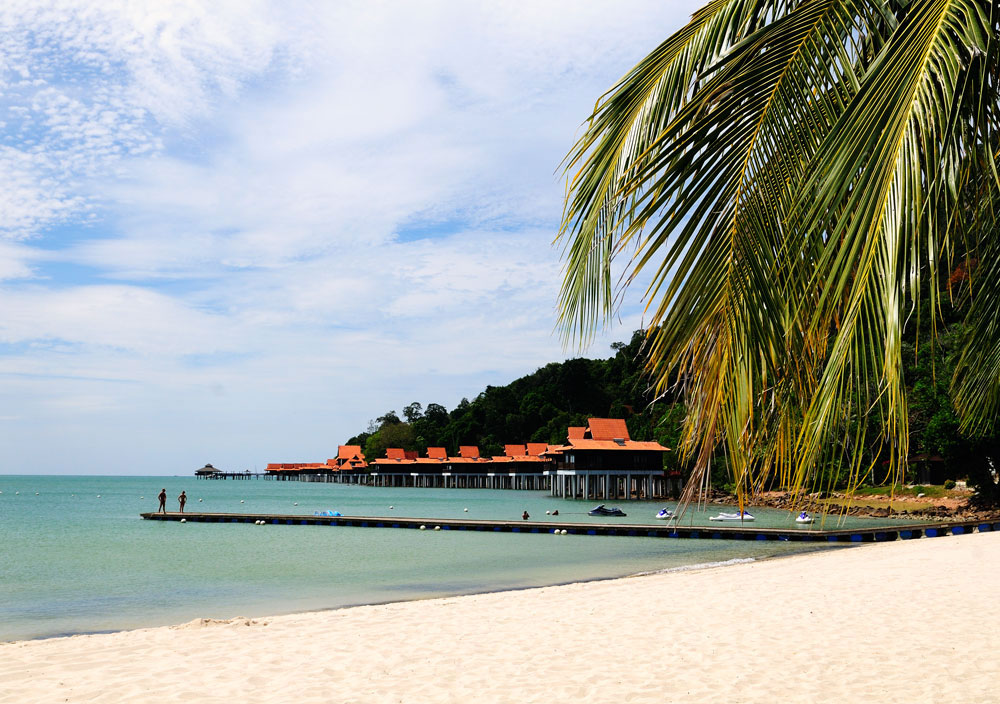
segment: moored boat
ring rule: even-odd
[[[609,508],[602,504],[589,511],[587,515],[594,516],[602,516],[625,517],[627,514],[619,508],[615,507]]]
[[[745,510],[741,513],[731,513],[723,512],[716,516],[708,518],[711,521],[754,521],[755,517]]]

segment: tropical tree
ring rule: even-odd
[[[621,79],[599,102],[567,159],[568,190],[560,239],[564,246],[565,274],[559,303],[566,338],[583,340],[613,315],[627,286],[642,282],[649,320],[645,365],[660,389],[675,378],[688,407],[681,450],[696,461],[696,480],[720,450],[742,497],[775,479],[797,490],[846,469],[854,485],[878,471],[897,477],[906,463],[908,440],[901,340],[905,323],[928,299],[933,312],[945,296],[966,301],[966,335],[950,386],[957,413],[964,430],[990,430],[1000,410],[1000,239],[998,235],[998,52],[1000,9],[993,0],[712,0]]]

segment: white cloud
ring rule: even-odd
[[[599,94],[683,20],[696,3],[629,0],[614,5],[556,0],[536,4],[444,1],[311,3],[240,2],[24,2],[0,5],[0,234],[21,240],[0,245],[0,377],[0,402],[17,410],[5,424],[20,429],[0,450],[5,456],[59,464],[64,457],[90,456],[96,464],[75,471],[137,471],[133,463],[115,465],[112,434],[132,457],[141,443],[158,451],[144,471],[171,471],[209,455],[245,466],[271,459],[271,452],[316,459],[380,412],[415,399],[451,404],[491,383],[503,383],[565,353],[553,333],[559,276],[558,251],[550,247],[561,208],[562,184],[556,169]],[[622,326],[599,338],[595,353],[639,324],[636,311],[627,307]],[[66,442],[40,442],[46,432]]]

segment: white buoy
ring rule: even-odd
[[[468,508],[464,508],[464,512],[468,512],[469,510]]]
[[[140,496],[140,500],[143,500],[144,498],[144,496]]]
[[[418,528],[421,530],[426,530],[426,526],[424,525],[422,525]]]
[[[35,495],[38,496],[39,494],[39,492],[35,492]]]
[[[546,510],[545,513],[546,515],[550,515],[551,512],[548,510]]]
[[[101,495],[97,495],[97,498],[101,498]]]
[[[389,508],[391,510],[395,509],[394,508],[394,506],[390,505]]]
[[[435,526],[434,529],[436,531],[440,531],[441,529],[441,527],[439,526]]]
[[[181,519],[180,522],[182,523],[186,523],[186,519]]]
[[[199,498],[199,502],[203,502],[203,499],[201,498]]]
[[[241,505],[242,504],[246,502],[244,500],[240,500]]]
[[[298,503],[296,502],[292,505],[297,506],[298,506]]]
[[[19,495],[19,491],[17,491],[16,490],[15,495]]]
[[[562,529],[561,531],[561,535],[567,535],[568,533],[569,532],[565,529]]]

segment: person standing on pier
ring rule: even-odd
[[[180,514],[184,512],[184,508],[186,501],[186,495],[183,489],[178,498],[180,510]]]
[[[159,503],[159,507],[158,511],[162,513],[166,513],[165,506],[167,495],[164,487],[158,495]]]

